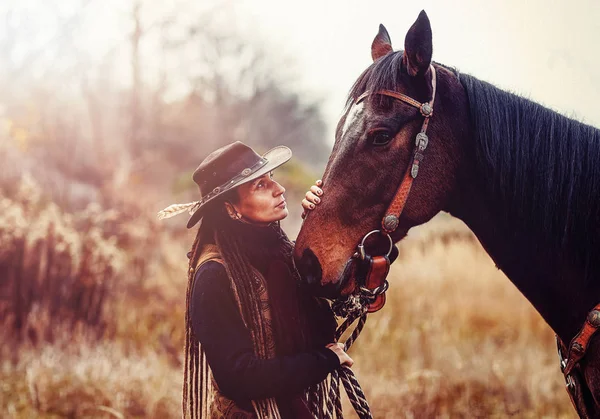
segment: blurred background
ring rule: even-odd
[[[428,12],[434,35],[434,59],[528,97],[569,116],[600,127],[597,39],[600,35],[600,5],[595,1],[370,1],[351,1],[192,0],[1,0],[0,15],[0,417],[171,418],[180,417],[187,257],[195,232],[186,230],[184,215],[158,223],[155,212],[169,205],[198,199],[190,174],[207,154],[220,146],[240,139],[261,152],[281,143],[293,148],[294,159],[275,173],[286,188],[291,213],[283,226],[293,239],[300,228],[300,197],[323,172],[333,141],[333,133],[351,84],[370,63],[370,45],[380,22],[386,25],[396,49],[402,49],[404,35],[422,8]],[[412,230],[399,247],[401,256],[393,266],[386,308],[370,317],[362,336],[352,350],[356,371],[376,417],[575,417],[559,370],[552,331],[489,258],[465,224],[442,213],[426,225]]]

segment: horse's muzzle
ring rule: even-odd
[[[353,259],[348,260],[342,274],[336,282],[327,283],[323,284],[322,268],[318,259],[311,248],[305,249],[300,258],[295,260],[296,266],[300,274],[303,281],[313,295],[333,299],[338,298],[344,289],[346,284],[350,278],[353,266]]]

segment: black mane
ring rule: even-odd
[[[475,142],[474,146],[477,163],[490,192],[501,198],[498,202],[515,227],[534,231],[549,244],[560,250],[570,250],[579,260],[587,265],[594,259],[598,259],[598,224],[600,220],[600,130],[569,118],[522,97],[503,91],[492,85],[462,73],[460,80],[467,93],[469,103],[471,127]]]
[[[349,108],[352,104],[360,95],[366,91],[391,90],[398,90],[400,87],[397,75],[404,71],[402,68],[402,51],[398,51],[387,55],[370,65],[359,77],[350,90],[346,103],[346,108]]]

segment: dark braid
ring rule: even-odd
[[[215,240],[218,247],[223,258],[228,275],[232,280],[239,299],[241,303],[242,316],[247,325],[260,313],[261,308],[258,304],[258,298],[256,298],[256,280],[252,270],[248,268],[250,264],[240,245],[236,235],[224,229],[216,229],[215,234]]]
[[[199,260],[201,247],[201,238],[204,233],[201,225],[198,231],[191,250],[190,255],[188,273],[188,282],[186,294],[186,307],[185,320],[186,334],[183,389],[183,393],[182,408],[183,418],[186,418],[189,409],[191,419],[199,418],[200,403],[203,409],[207,408],[203,400],[198,400],[198,395],[200,390],[199,386],[203,386],[208,377],[204,373],[204,368],[198,368],[200,359],[205,360],[202,349],[192,334],[191,321],[191,315],[189,311],[191,296],[195,273],[195,267]]]

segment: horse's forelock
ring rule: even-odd
[[[358,78],[350,90],[346,102],[345,109],[345,113],[348,111],[356,99],[366,91],[391,90],[399,90],[399,75],[402,70],[402,59],[403,51],[396,51],[381,58],[370,65]]]

